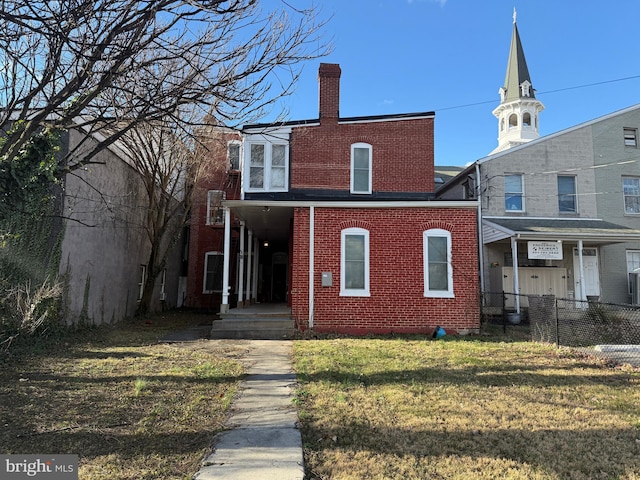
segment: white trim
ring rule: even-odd
[[[441,229],[430,229],[423,232],[423,256],[424,290],[424,297],[433,298],[454,298],[453,274],[452,259],[452,245],[451,232]],[[429,289],[429,257],[428,240],[430,237],[445,238],[447,246],[447,290],[433,290]]]
[[[370,285],[369,281],[370,273],[370,258],[369,241],[370,233],[368,230],[360,228],[346,228],[341,231],[341,239],[340,278],[340,296],[365,297],[370,297]],[[364,288],[360,289],[353,289],[347,288],[345,284],[346,276],[346,261],[345,241],[347,236],[364,236]]]
[[[373,154],[372,149],[372,145],[360,142],[352,144],[350,148],[350,193],[355,194],[362,194],[364,195],[372,193],[372,160]],[[355,150],[357,149],[368,150],[368,169],[367,190],[356,190],[354,185],[355,177]]]
[[[245,141],[246,148],[244,148],[244,170],[243,189],[245,193],[276,192],[287,192],[289,181],[289,143],[283,140],[274,141],[260,140]],[[251,187],[251,170],[252,166],[251,159],[251,150],[254,145],[260,145],[264,148],[263,157],[264,155],[262,168],[263,170],[262,187]],[[282,187],[271,187],[273,166],[272,167],[273,146],[280,146],[284,147],[284,178]]]
[[[337,208],[462,208],[477,209],[479,204],[478,200],[447,201],[418,200],[414,201],[323,201],[291,201],[285,200],[281,201],[275,200],[225,200],[222,204],[231,208],[244,207],[283,207],[287,208],[298,207]]]

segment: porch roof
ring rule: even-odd
[[[640,242],[640,231],[599,219],[557,218],[545,218],[523,217],[518,218],[502,217],[484,217],[482,221],[483,227],[483,243],[486,244],[513,237],[523,240],[559,240],[576,241],[580,240],[587,241],[593,244],[603,244],[627,242]]]

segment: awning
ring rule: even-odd
[[[483,243],[487,244],[514,237],[519,240],[547,240],[584,241],[594,245],[627,242],[640,242],[640,231],[616,224],[598,219],[575,219],[522,217],[518,218],[502,217],[484,217],[482,221],[483,229]]]

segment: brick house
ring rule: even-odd
[[[272,124],[247,125],[233,142],[241,141],[237,172],[229,168],[235,150],[212,159],[227,166],[225,185],[217,231],[206,233],[198,224],[206,220],[206,209],[195,210],[192,224],[190,266],[203,262],[204,250],[218,252],[220,314],[252,305],[279,302],[288,306],[297,329],[356,334],[377,333],[431,333],[437,325],[454,334],[479,330],[479,285],[478,280],[477,201],[434,201],[434,112],[343,118],[339,117],[340,66],[333,64],[319,65],[320,110],[318,119]],[[192,296],[186,303],[195,306],[207,267],[195,268],[189,287]],[[207,245],[207,235],[216,235],[217,246]],[[204,185],[199,194],[201,198],[212,189]]]

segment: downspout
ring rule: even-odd
[[[314,226],[315,218],[315,207],[310,205],[309,210],[309,282],[309,295],[308,299],[309,307],[309,315],[308,319],[309,329],[312,330],[314,325],[314,252],[314,236],[315,224]]]
[[[477,161],[475,165],[476,177],[476,198],[478,202],[478,216],[477,220],[478,226],[478,253],[480,276],[480,284],[481,292],[485,291],[484,259],[483,229],[482,226],[482,204],[480,182],[480,169]]]

